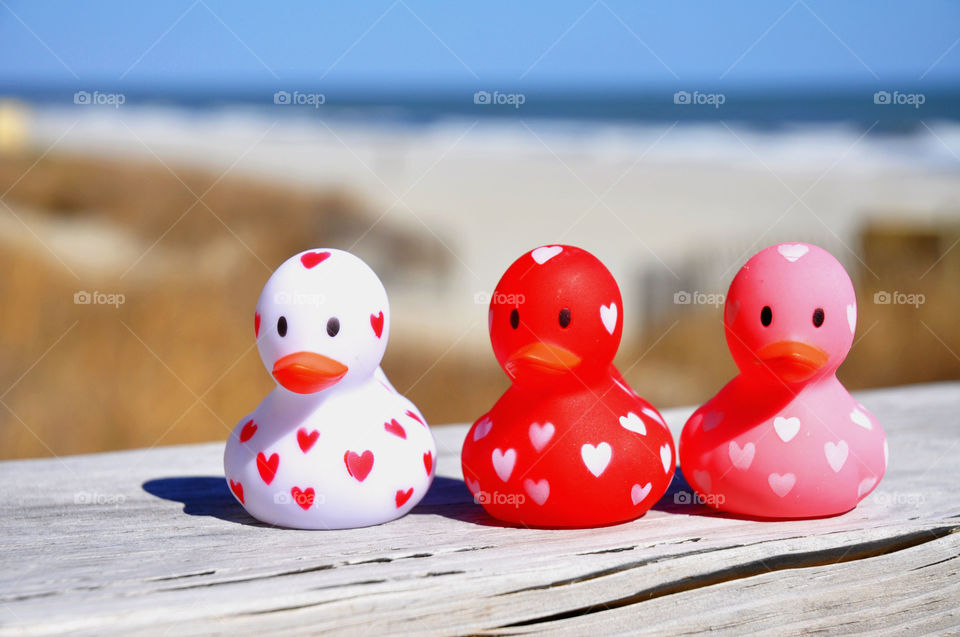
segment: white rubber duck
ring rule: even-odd
[[[232,493],[252,516],[271,525],[304,529],[332,529],[362,527],[386,522],[404,515],[424,497],[433,481],[436,459],[435,442],[423,416],[408,399],[396,392],[379,366],[389,335],[389,309],[386,291],[375,273],[359,257],[333,248],[302,252],[283,263],[266,283],[256,307],[255,326],[260,357],[279,385],[250,414],[242,418],[227,441],[224,458],[225,475]]]

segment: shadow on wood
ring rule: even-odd
[[[481,505],[476,502],[462,479],[451,478],[437,475],[428,493],[423,499],[409,514],[414,515],[436,515],[455,520],[482,526],[507,526],[488,515]]]
[[[147,493],[163,499],[180,502],[184,505],[183,512],[188,515],[214,517],[226,521],[257,526],[271,526],[259,522],[245,511],[229,491],[225,479],[221,476],[179,476],[153,479],[143,483],[142,487]]]
[[[186,515],[214,517],[225,521],[254,526],[270,527],[274,526],[260,522],[248,514],[229,491],[225,479],[221,476],[180,476],[151,479],[142,484],[143,490],[156,497],[182,503]],[[425,498],[409,513],[413,515],[437,515],[451,519],[486,526],[504,526],[486,514],[480,505],[476,504],[462,480],[437,475]]]

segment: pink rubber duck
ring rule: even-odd
[[[852,345],[857,313],[853,283],[839,262],[827,250],[806,243],[785,243],[769,247],[752,257],[735,276],[726,299],[724,322],[727,344],[741,373],[691,416],[684,428],[679,443],[679,456],[684,476],[707,504],[728,512],[759,518],[804,518],[830,516],[851,510],[877,486],[886,469],[888,449],[884,433],[876,419],[850,395],[834,374]]]

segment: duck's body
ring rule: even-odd
[[[515,385],[470,429],[463,447],[462,460],[467,486],[478,501],[497,519],[534,526],[565,527],[588,527],[614,524],[637,518],[665,492],[674,471],[675,457],[672,440],[660,414],[650,404],[609,376],[588,387],[572,387],[565,391],[530,389]]]
[[[758,393],[755,386],[738,376],[691,417],[680,438],[681,460],[687,480],[706,500],[729,512],[755,517],[802,518],[835,515],[851,510],[876,487],[886,468],[887,446],[883,430],[874,417],[851,396],[834,375],[805,385],[796,396],[777,383]]]
[[[494,517],[515,524],[545,527],[589,527],[615,524],[642,516],[665,491],[674,473],[676,458],[671,437],[660,414],[626,384],[612,362],[622,334],[621,295],[614,278],[596,257],[574,246],[542,246],[520,257],[503,275],[493,295],[490,310],[490,334],[495,355],[513,384],[486,415],[476,422],[465,439],[461,457],[465,482],[479,503]]]
[[[315,395],[297,395],[278,387],[269,394],[252,413],[241,420],[228,440],[224,457],[225,471],[235,495],[242,488],[242,503],[254,517],[272,524],[313,529],[351,528],[382,523],[404,515],[426,492],[432,480],[436,454],[435,444],[421,414],[408,399],[387,389],[379,380],[371,377],[362,382]]]

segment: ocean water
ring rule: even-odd
[[[880,85],[829,89],[821,87],[806,89],[770,87],[766,89],[679,86],[675,87],[644,87],[634,91],[584,88],[577,90],[529,90],[491,86],[437,90],[418,89],[381,91],[299,86],[257,87],[210,86],[132,87],[78,87],[88,93],[123,94],[126,105],[160,104],[198,109],[243,105],[286,111],[297,111],[318,117],[357,118],[409,125],[430,124],[448,117],[515,119],[551,119],[600,122],[736,122],[756,127],[774,129],[800,122],[877,124],[878,131],[903,132],[920,128],[924,120],[960,119],[960,88],[898,87]],[[33,103],[72,103],[75,89],[0,85],[0,95],[16,96]]]
[[[642,151],[650,161],[750,164],[760,160],[787,170],[813,168],[843,152],[850,155],[848,164],[867,170],[888,165],[909,169],[953,171],[960,165],[960,90],[883,87],[863,87],[846,90],[791,90],[655,89],[634,92],[590,90],[576,92],[501,90],[492,87],[435,92],[383,93],[337,90],[328,93],[310,88],[90,88],[81,90],[89,102],[77,104],[78,90],[17,87],[0,91],[25,101],[48,120],[77,120],[84,126],[114,127],[118,121],[133,118],[152,129],[167,127],[174,131],[195,126],[206,132],[213,126],[227,139],[275,122],[271,135],[304,142],[327,136],[331,129],[396,144],[446,147],[469,126],[477,128],[465,143],[481,152],[529,154],[546,144],[554,151],[628,161]]]

